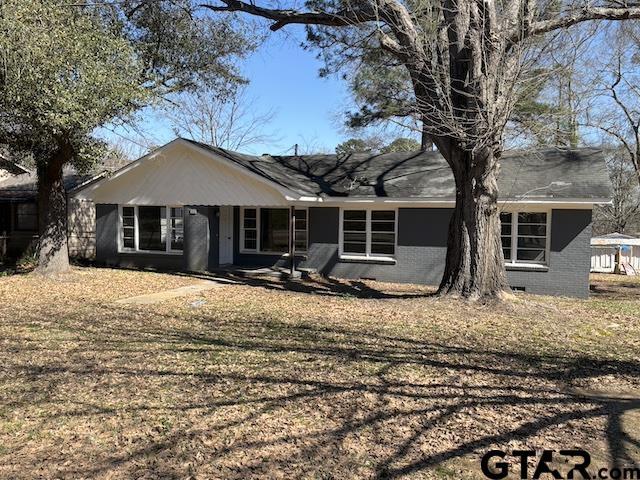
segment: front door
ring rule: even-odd
[[[219,246],[219,264],[224,265],[233,264],[233,206],[220,206],[219,229],[219,237],[220,241]]]

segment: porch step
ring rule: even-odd
[[[231,274],[235,276],[247,278],[256,277],[274,277],[284,281],[291,278],[290,269],[282,267],[258,267],[254,268],[248,267],[230,267],[218,269],[215,271]],[[315,273],[316,270],[311,268],[298,268],[294,273],[293,278],[297,278],[308,279],[310,274]]]

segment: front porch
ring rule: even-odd
[[[306,260],[308,236],[308,210],[291,206],[285,207],[234,206],[228,205],[209,206],[201,205],[171,206],[123,205],[97,205],[97,259],[99,263],[129,267],[208,272],[231,270],[242,275],[248,275],[252,273],[297,276],[298,266]]]

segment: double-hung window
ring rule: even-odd
[[[295,245],[296,251],[306,252],[308,243],[308,217],[307,219],[308,211],[305,209],[295,209]]]
[[[136,222],[135,207],[131,206],[126,206],[121,208],[121,244],[123,249],[136,249]]]
[[[501,221],[501,235],[504,258],[507,263],[521,263],[544,264],[548,262],[547,254],[548,246],[548,214],[544,212],[503,212],[500,217]]]
[[[343,209],[341,223],[342,227],[341,250],[341,255],[345,257],[394,257],[396,248],[396,210],[389,210]]]
[[[182,207],[162,206],[120,206],[120,247],[121,251],[165,253],[180,253],[183,249],[184,231],[183,216],[184,212]]]
[[[289,249],[290,208],[252,208],[246,207],[241,209],[241,250],[245,252],[266,253],[287,253]],[[308,227],[308,214],[307,209],[295,209],[295,247],[297,252],[307,252]]]

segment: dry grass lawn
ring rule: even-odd
[[[587,448],[598,466],[629,466],[640,461],[640,281],[603,276],[594,278],[594,295],[589,301],[521,295],[510,305],[476,305],[430,298],[428,289],[368,282],[315,281],[285,285],[268,279],[226,286],[153,305],[115,305],[117,299],[196,283],[194,277],[79,267],[67,277],[52,282],[29,274],[0,277],[0,478],[238,478],[406,478],[481,479],[478,457],[491,448]]]

